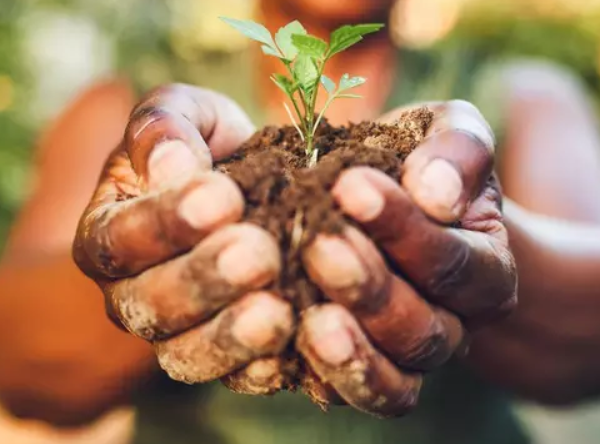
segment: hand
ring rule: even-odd
[[[279,250],[274,239],[259,227],[237,223],[243,215],[244,203],[241,193],[231,179],[212,170],[212,161],[228,156],[253,133],[254,128],[242,111],[227,98],[212,92],[185,86],[177,85],[156,90],[135,108],[122,143],[107,162],[95,194],[81,220],[74,244],[74,258],[81,269],[99,284],[104,293],[108,312],[112,319],[135,335],[153,343],[161,365],[173,378],[190,383],[216,379],[260,357],[279,353],[291,337],[294,328],[292,309],[287,303],[260,289],[275,279],[280,269]]]
[[[360,225],[362,230],[349,226],[342,237],[320,235],[308,249],[303,260],[309,274],[332,302],[311,308],[303,316],[299,329],[297,345],[317,375],[348,403],[361,410],[382,416],[402,415],[416,404],[424,373],[443,364],[466,342],[468,330],[507,313],[516,303],[516,271],[501,213],[501,194],[493,174],[494,140],[488,125],[478,111],[469,104],[457,101],[430,105],[436,116],[425,140],[408,158],[403,168],[402,187],[380,171],[358,167],[344,173],[332,191],[343,211]],[[394,120],[399,115],[396,111],[383,120]]]

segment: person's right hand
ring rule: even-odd
[[[100,286],[105,296],[108,313],[115,322],[135,335],[153,343],[161,366],[175,379],[189,383],[204,382],[219,378],[261,357],[280,353],[293,334],[294,320],[291,306],[271,293],[260,290],[277,277],[281,266],[278,245],[268,233],[253,225],[237,223],[243,215],[244,203],[240,190],[228,176],[212,170],[213,161],[229,155],[255,131],[248,118],[232,101],[214,92],[183,85],[175,85],[156,90],[134,109],[123,141],[107,162],[96,191],[80,222],[73,248],[74,258],[79,267]]]

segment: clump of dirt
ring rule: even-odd
[[[320,233],[335,234],[341,232],[348,221],[336,204],[330,192],[340,174],[347,168],[358,166],[366,166],[378,169],[395,179],[399,180],[402,162],[424,138],[433,118],[433,114],[427,107],[405,112],[394,124],[383,124],[368,122],[341,127],[334,127],[324,120],[316,133],[315,145],[319,150],[319,160],[315,166],[308,168],[304,144],[295,127],[267,127],[256,133],[234,156],[219,163],[217,169],[226,173],[240,186],[246,200],[245,221],[257,224],[271,233],[279,243],[283,256],[283,268],[279,279],[272,288],[293,304],[298,313],[323,299],[319,289],[311,282],[302,266],[301,257],[304,248]],[[296,375],[296,382],[303,379],[301,375]]]

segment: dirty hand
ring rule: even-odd
[[[473,106],[463,101],[431,104],[435,117],[426,138],[404,163],[401,185],[379,171],[366,168],[355,168],[344,173],[334,188],[334,196],[344,212],[362,228],[348,227],[342,237],[320,235],[307,250],[303,261],[312,279],[332,302],[308,310],[302,319],[298,335],[298,347],[321,380],[349,404],[361,410],[382,416],[402,415],[417,403],[424,373],[442,364],[465,345],[467,331],[508,312],[516,303],[516,271],[502,218],[500,190],[493,174],[494,139],[487,123]],[[387,122],[399,116],[397,112],[386,116]]]
[[[243,215],[244,202],[240,191],[230,178],[212,170],[212,161],[229,156],[255,129],[242,111],[228,99],[214,92],[181,85],[175,85],[155,90],[133,112],[122,143],[107,162],[96,192],[81,220],[74,244],[74,258],[81,269],[99,284],[104,293],[109,314],[114,321],[134,334],[153,343],[161,365],[173,378],[191,383],[216,379],[260,357],[279,353],[291,337],[294,329],[292,309],[287,303],[260,289],[275,279],[280,269],[280,255],[276,242],[269,234],[255,226],[237,223]]]

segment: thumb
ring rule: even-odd
[[[254,128],[248,117],[238,105],[227,97],[212,91],[185,85],[172,85],[157,89],[150,94],[137,106],[132,115],[125,138],[125,146],[133,167],[145,186],[151,189],[162,188],[172,185],[173,181],[182,182],[198,172],[210,170],[214,160],[225,158],[235,152],[254,132]]]
[[[403,168],[402,184],[424,212],[437,221],[444,223],[451,223],[460,219],[466,211],[470,204],[482,191],[493,170],[495,141],[492,131],[483,117],[473,105],[462,101],[452,101],[432,106],[434,119],[421,145],[407,158]]]

